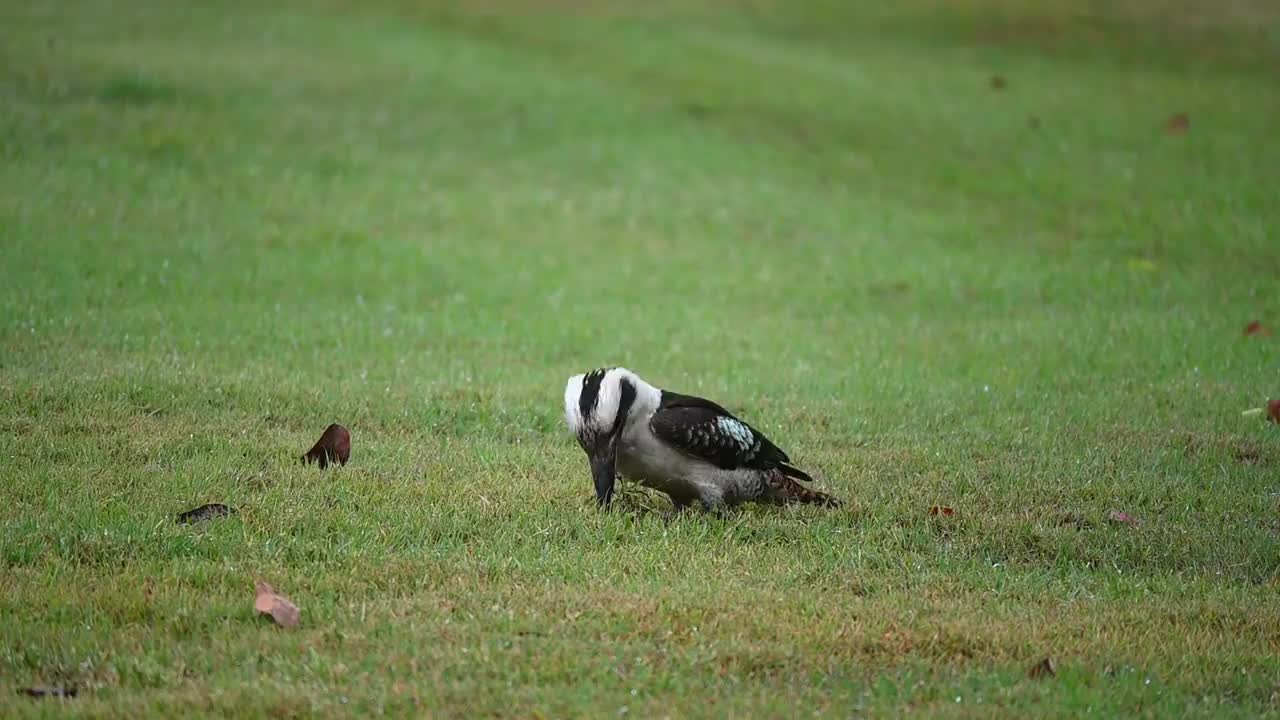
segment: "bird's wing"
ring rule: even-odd
[[[650,420],[650,428],[662,440],[689,455],[709,462],[723,469],[747,468],[765,470],[781,467],[790,470],[788,455],[762,434],[716,403],[701,398],[664,391],[659,409]],[[804,480],[808,477],[800,473]]]

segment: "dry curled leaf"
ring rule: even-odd
[[[181,524],[192,524],[222,517],[226,517],[236,513],[235,509],[220,503],[209,503],[179,514],[175,522]]]
[[[1260,323],[1260,321],[1254,320],[1247,324],[1244,330],[1244,336],[1250,336],[1255,335],[1270,336],[1271,332],[1270,329]]]
[[[1108,520],[1117,524],[1123,524],[1131,526],[1135,526],[1139,524],[1139,522],[1137,518],[1125,512],[1113,510],[1108,515]]]
[[[335,461],[344,466],[348,462],[351,451],[351,436],[349,431],[341,425],[335,423],[328,426],[318,441],[302,458],[303,463],[317,462],[321,470],[325,469],[331,463]]]
[[[1052,678],[1056,675],[1055,665],[1051,657],[1046,657],[1031,667],[1028,673],[1029,678],[1037,680]]]
[[[1007,81],[1003,76],[995,75],[989,79],[989,84],[992,89],[1001,90],[1007,86]]]
[[[77,688],[73,687],[38,687],[20,688],[18,692],[33,698],[70,698],[77,696]]]
[[[300,609],[285,596],[279,593],[269,584],[260,580],[256,584],[256,596],[254,606],[258,613],[270,615],[273,620],[279,625],[286,628],[296,627],[300,620]]]
[[[945,506],[932,506],[929,510],[929,516],[939,516],[948,517],[953,516],[955,512],[953,508]]]
[[[1178,113],[1171,116],[1168,120],[1166,126],[1167,133],[1171,135],[1179,135],[1186,134],[1189,130],[1189,116],[1185,113]]]

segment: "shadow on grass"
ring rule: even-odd
[[[146,106],[164,103],[172,103],[178,99],[179,93],[176,87],[166,83],[133,75],[121,75],[109,79],[98,92],[98,99],[109,104],[129,106]]]

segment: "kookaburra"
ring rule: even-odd
[[[617,474],[667,494],[678,509],[696,502],[705,510],[715,511],[747,501],[811,503],[835,507],[841,504],[836,498],[801,486],[796,480],[811,481],[811,476],[790,464],[789,456],[766,437],[713,401],[654,388],[626,368],[603,368],[569,378],[565,391],[566,422],[589,458],[598,504],[606,507],[612,499]]]

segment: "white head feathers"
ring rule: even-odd
[[[625,368],[603,368],[570,377],[565,387],[565,412],[566,422],[570,430],[581,439],[610,433],[621,429],[621,425],[636,410],[653,411],[660,400],[662,393]]]

